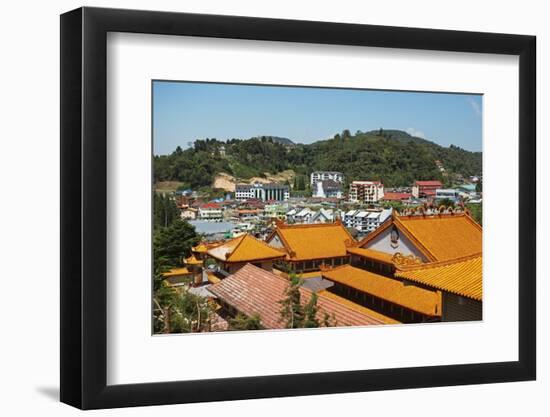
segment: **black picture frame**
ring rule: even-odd
[[[536,38],[532,36],[303,21],[148,11],[93,8],[84,7],[61,15],[61,216],[61,401],[79,408],[88,409],[276,397],[533,380],[536,376],[536,157]],[[519,361],[505,362],[265,376],[107,386],[107,315],[106,306],[107,180],[106,42],[108,32],[120,32],[328,44],[517,55],[519,59],[519,274]]]

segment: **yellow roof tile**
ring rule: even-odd
[[[456,214],[452,215],[418,216],[409,216],[397,217],[396,222],[404,227],[412,236],[416,240],[433,256],[433,260],[440,261],[454,259],[465,256],[476,254],[482,252],[482,228],[471,217],[465,214]]]
[[[268,239],[269,242],[276,235],[279,237],[288,253],[288,259],[292,261],[297,261],[312,260],[347,256],[347,248],[356,242],[340,221],[333,223],[288,225],[283,223],[279,223],[273,233]]]
[[[185,259],[185,264],[190,265],[200,265],[204,262],[200,259],[198,259],[194,256],[196,255],[191,255],[191,256]]]
[[[480,301],[482,301],[482,255],[478,254],[449,261],[437,262],[430,263],[415,267],[406,267],[401,270],[396,272],[395,276],[411,281],[420,283],[433,288]]]
[[[441,296],[437,292],[428,290],[412,285],[405,285],[398,280],[390,278],[348,265],[344,265],[327,271],[323,271],[323,277],[335,282],[339,283],[382,299],[425,315],[433,316],[437,316],[441,315]]]
[[[393,264],[393,255],[391,254],[375,250],[357,247],[348,248],[348,252],[352,254],[358,255],[364,257],[377,261],[389,264]]]
[[[219,245],[207,251],[207,254],[215,258],[224,262],[250,262],[268,259],[275,259],[285,257],[286,253],[281,250],[270,246],[264,242],[257,239],[248,234],[243,234],[243,235]]]
[[[188,275],[192,273],[185,267],[181,267],[183,268],[175,268],[168,271],[162,274],[163,277],[168,277],[179,276]]]
[[[468,215],[464,213],[455,214],[446,214],[402,216],[395,216],[355,245],[357,247],[365,247],[379,235],[394,225],[411,240],[414,245],[431,261],[438,261],[449,260],[482,252],[482,227]]]

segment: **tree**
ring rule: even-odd
[[[262,326],[260,316],[256,314],[250,317],[243,314],[239,313],[235,318],[229,319],[229,325],[228,330],[260,330],[265,328]]]
[[[303,327],[308,328],[315,328],[319,327],[319,321],[317,318],[318,307],[317,304],[318,297],[316,293],[312,293],[311,297],[308,303],[304,307],[304,323]]]
[[[348,129],[344,129],[342,133],[342,137],[344,140],[350,138],[351,136],[351,134],[349,130]]]
[[[285,298],[279,302],[282,306],[280,313],[281,317],[281,321],[283,321],[286,328],[302,328],[304,323],[305,315],[304,310],[300,302],[301,295],[299,290],[302,283],[302,280],[298,278],[295,274],[291,274],[289,285],[285,291]]]
[[[154,228],[163,227],[167,227],[171,225],[175,220],[179,219],[180,212],[174,200],[170,195],[160,194],[154,193],[153,209],[154,217],[153,216]]]
[[[162,227],[155,231],[153,239],[153,253],[155,264],[161,262],[164,267],[173,267],[180,266],[183,257],[189,256],[191,247],[197,244],[199,240],[199,236],[195,233],[195,228],[186,221],[177,218],[169,227]]]

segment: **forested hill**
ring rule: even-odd
[[[154,167],[154,181],[182,181],[187,186],[193,188],[211,185],[215,175],[223,171],[241,179],[292,169],[299,175],[307,175],[316,170],[334,170],[343,172],[348,180],[381,180],[387,187],[411,185],[414,180],[431,179],[444,179],[434,161],[440,160],[449,174],[460,174],[464,176],[481,174],[482,164],[482,152],[470,152],[453,145],[449,147],[443,147],[426,139],[414,137],[403,131],[381,129],[365,133],[359,131],[353,136],[346,130],[330,139],[307,144],[284,145],[268,136],[245,140],[233,139],[223,143],[214,139],[196,140],[193,148],[184,150],[179,147],[170,155],[155,156]]]

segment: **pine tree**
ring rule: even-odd
[[[261,319],[259,315],[256,314],[250,317],[243,314],[239,313],[235,318],[229,319],[229,325],[228,330],[259,330],[264,328],[261,323]]]
[[[286,328],[302,328],[304,324],[305,316],[304,310],[300,302],[301,295],[299,290],[302,283],[302,280],[298,278],[295,274],[291,274],[288,288],[285,291],[285,298],[279,302],[282,306],[280,313],[281,319],[284,323]]]
[[[305,318],[303,327],[308,328],[316,328],[320,326],[319,321],[317,318],[318,307],[317,304],[318,297],[316,293],[312,293],[311,297],[308,303],[304,307],[304,312]]]

